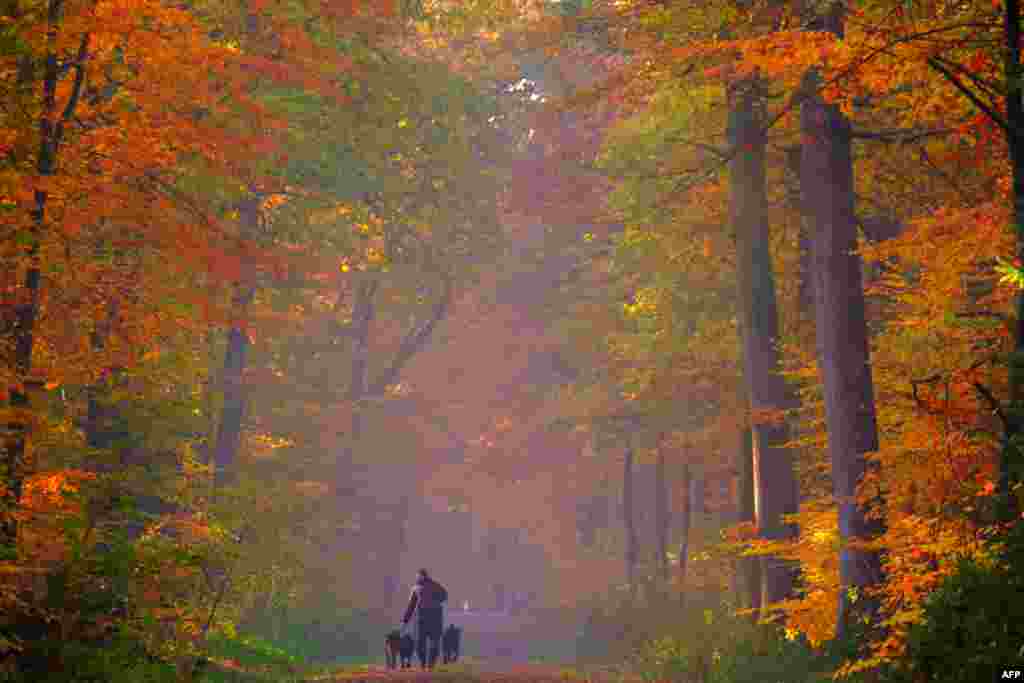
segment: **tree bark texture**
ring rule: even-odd
[[[691,525],[691,498],[690,494],[691,478],[690,465],[684,462],[682,468],[679,489],[682,495],[680,510],[680,536],[679,555],[678,578],[681,602],[685,606],[686,590],[686,576],[689,553],[689,537]]]
[[[881,522],[866,518],[866,508],[855,499],[858,484],[870,465],[864,455],[879,449],[860,258],[855,252],[857,245],[850,124],[837,106],[826,104],[816,95],[817,77],[812,72],[806,81],[807,95],[801,107],[802,153],[801,168],[804,211],[813,232],[813,255],[817,344],[820,354],[819,365],[823,388],[834,495],[839,509],[840,561],[839,637],[845,635],[853,599],[851,589],[862,589],[881,581],[881,566],[878,554],[852,547],[851,541],[881,533]]]
[[[792,393],[780,374],[778,310],[769,244],[768,209],[765,182],[765,153],[764,108],[762,86],[755,77],[735,85],[730,92],[729,140],[734,153],[730,166],[731,190],[730,217],[737,244],[737,266],[745,380],[754,421],[753,427],[753,469],[755,516],[758,535],[768,539],[795,538],[796,526],[783,522],[783,516],[797,512],[798,489],[790,450],[783,446],[789,439],[789,428],[784,420],[766,421],[758,418],[766,411],[789,410],[796,404]],[[762,587],[764,605],[790,596],[793,586],[793,568],[788,564],[771,557],[763,559]]]
[[[633,474],[634,452],[632,447],[627,447],[624,456],[623,479],[623,517],[625,536],[625,553],[626,577],[631,595],[635,595],[636,584],[637,540],[634,518],[633,493]]]
[[[752,430],[748,428],[744,430],[743,447],[740,458],[739,505],[739,522],[755,522],[753,463]],[[762,606],[761,575],[761,563],[759,558],[753,557],[739,558],[743,581],[743,591],[745,598],[743,607],[759,610]]]
[[[657,566],[659,573],[659,580],[662,588],[667,586],[669,578],[668,551],[669,525],[670,527],[667,499],[666,462],[665,447],[661,446],[658,451],[656,463],[655,516],[658,561]]]

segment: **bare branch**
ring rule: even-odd
[[[370,386],[367,392],[366,396],[379,396],[383,394],[388,386],[393,384],[397,381],[403,367],[429,340],[437,323],[447,315],[454,293],[454,285],[451,277],[446,274],[443,278],[442,291],[441,297],[435,305],[428,319],[418,326],[413,326],[402,341],[398,351],[390,366],[378,380]]]
[[[998,416],[1005,428],[1009,428],[1009,422],[1001,404],[984,385],[979,382],[974,382],[972,385],[976,391],[989,405],[992,409],[993,413]]]
[[[1009,134],[1013,134],[1006,119],[992,107],[984,102],[951,71],[936,58],[930,58],[926,61],[931,67],[942,75],[959,91],[980,110],[993,121]]]

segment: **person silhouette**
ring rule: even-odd
[[[430,576],[426,569],[420,569],[412,589],[407,607],[402,619],[403,625],[407,624],[415,613],[417,617],[417,655],[423,669],[433,668],[439,655],[443,630],[443,606],[448,597],[447,590]],[[427,639],[431,640],[429,656],[427,650]]]

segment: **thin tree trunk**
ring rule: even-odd
[[[235,283],[232,304],[234,319],[228,333],[228,342],[221,381],[224,396],[214,452],[215,484],[220,487],[233,479],[248,401],[248,393],[244,381],[249,341],[246,325],[248,310],[255,293],[255,284],[248,268],[244,265],[240,281]],[[255,233],[259,218],[259,199],[249,198],[242,202],[239,212],[244,232],[251,234]]]
[[[667,587],[669,579],[668,550],[668,544],[670,525],[667,500],[666,461],[665,447],[663,443],[659,445],[656,463],[655,518],[656,528],[657,562],[660,584],[659,590],[663,590]]]
[[[689,537],[691,525],[691,498],[690,494],[691,476],[689,463],[684,462],[682,466],[681,478],[679,488],[682,493],[683,498],[680,511],[680,536],[678,578],[681,606],[685,606],[686,594],[686,576],[689,551]]]
[[[374,299],[378,286],[378,281],[370,279],[357,282],[351,323],[352,353],[350,367],[350,378],[347,395],[351,413],[350,427],[337,465],[338,473],[339,493],[350,495],[359,489],[355,479],[355,452],[362,437],[363,428],[362,401],[367,397],[370,344],[370,332],[376,311]]]
[[[625,551],[626,575],[631,597],[635,597],[635,591],[636,587],[635,578],[637,558],[637,542],[633,510],[633,468],[634,454],[632,446],[627,446],[624,457],[623,482],[623,516],[626,546]]]
[[[214,454],[215,480],[219,486],[231,480],[234,472],[247,405],[247,395],[244,379],[249,343],[247,334],[243,327],[244,323],[239,321],[232,324],[228,333],[228,344],[223,368],[222,381],[224,398]],[[244,319],[249,305],[254,297],[255,288],[250,284],[237,283],[233,294],[232,307],[238,317]]]
[[[839,509],[840,559],[840,582],[837,637],[846,636],[853,601],[850,588],[860,591],[882,580],[879,554],[854,547],[851,542],[881,533],[881,521],[867,519],[865,507],[856,501],[856,488],[869,467],[865,454],[879,449],[860,257],[854,252],[857,246],[850,123],[836,105],[825,104],[817,94],[818,76],[813,70],[805,80],[806,95],[800,111],[803,148],[801,164],[804,211],[814,231],[813,255],[817,335],[834,494]],[[829,29],[841,36],[841,19],[837,13],[827,18]],[[871,613],[875,607],[866,601],[860,604]]]
[[[3,436],[3,458],[0,468],[4,484],[0,523],[0,544],[15,549],[17,544],[17,523],[13,514],[19,505],[25,479],[28,473],[26,454],[29,426],[25,415],[31,408],[29,388],[35,384],[29,377],[34,346],[35,325],[39,309],[41,274],[39,246],[46,229],[48,192],[43,186],[37,186],[34,192],[34,206],[30,216],[28,245],[25,254],[27,263],[24,284],[7,322],[13,345],[12,365],[17,383],[7,389],[12,413]],[[67,102],[59,116],[56,99],[60,68],[57,51],[64,0],[50,0],[47,5],[46,53],[42,85],[42,105],[39,120],[39,144],[36,171],[41,178],[53,176],[57,168],[57,158],[65,124],[75,113],[85,79],[84,65],[91,35],[83,33],[73,69],[75,74]],[[19,75],[19,82],[31,80],[26,76]]]
[[[784,411],[796,405],[792,393],[779,373],[780,361],[778,347],[778,313],[771,260],[765,179],[765,147],[763,87],[757,78],[750,78],[732,88],[729,130],[730,145],[735,151],[730,167],[732,189],[730,201],[731,221],[737,242],[737,265],[745,376],[751,408],[755,416],[753,428],[753,466],[756,522],[759,536],[769,539],[795,538],[796,526],[783,522],[783,515],[797,512],[797,485],[790,451],[783,446],[790,438],[785,420],[765,421],[758,415],[764,411]],[[790,565],[774,558],[763,558],[763,604],[785,599],[793,589],[793,570]]]
[[[703,477],[692,475],[690,481],[690,491],[689,495],[691,511],[691,527],[693,523],[693,520],[705,513],[705,493],[706,489],[705,480]]]
[[[351,323],[343,326],[337,324],[332,333],[335,339],[345,336],[352,338],[351,375],[347,398],[352,410],[350,428],[340,453],[338,465],[338,491],[340,495],[350,495],[359,489],[354,479],[355,451],[363,433],[363,403],[366,399],[383,397],[389,386],[398,382],[404,367],[429,342],[436,327],[447,315],[454,297],[454,282],[450,276],[442,274],[437,301],[426,318],[412,326],[406,333],[388,367],[372,381],[369,372],[371,349],[370,331],[376,314],[374,298],[380,282],[374,279],[362,280],[356,283]],[[344,294],[339,294],[337,307],[341,304]]]
[[[753,451],[752,430],[748,428],[744,430],[743,447],[740,460],[739,489],[739,522],[755,522],[755,515],[753,473]],[[761,578],[761,563],[759,558],[751,557],[740,558],[740,563],[746,600],[743,606],[758,611],[762,607]]]

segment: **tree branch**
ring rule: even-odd
[[[1010,135],[1014,134],[1005,118],[998,113],[994,108],[984,102],[973,92],[953,73],[940,62],[936,58],[932,57],[927,60],[928,65],[945,77],[947,80],[981,111]]]
[[[438,322],[447,315],[453,296],[454,290],[452,277],[443,275],[442,293],[430,316],[422,325],[412,327],[401,343],[395,357],[390,366],[379,379],[370,386],[366,394],[368,396],[379,396],[383,394],[388,386],[396,382],[402,369],[411,358],[425,346]]]
[[[998,416],[1005,428],[1009,427],[1009,422],[1001,404],[984,385],[979,382],[973,382],[972,385],[977,393],[987,402],[992,409],[993,413]]]
[[[857,129],[851,130],[851,137],[855,139],[876,140],[884,142],[892,142],[907,143],[930,137],[944,135],[956,132],[951,128],[927,129],[923,130],[911,128],[909,129],[897,129],[878,131],[872,131]]]
[[[71,120],[81,96],[85,80],[86,72],[84,67],[88,54],[88,47],[91,34],[87,31],[82,37],[74,64],[75,77],[67,104],[55,128],[54,137],[54,146],[59,146],[63,137],[65,124]]]

